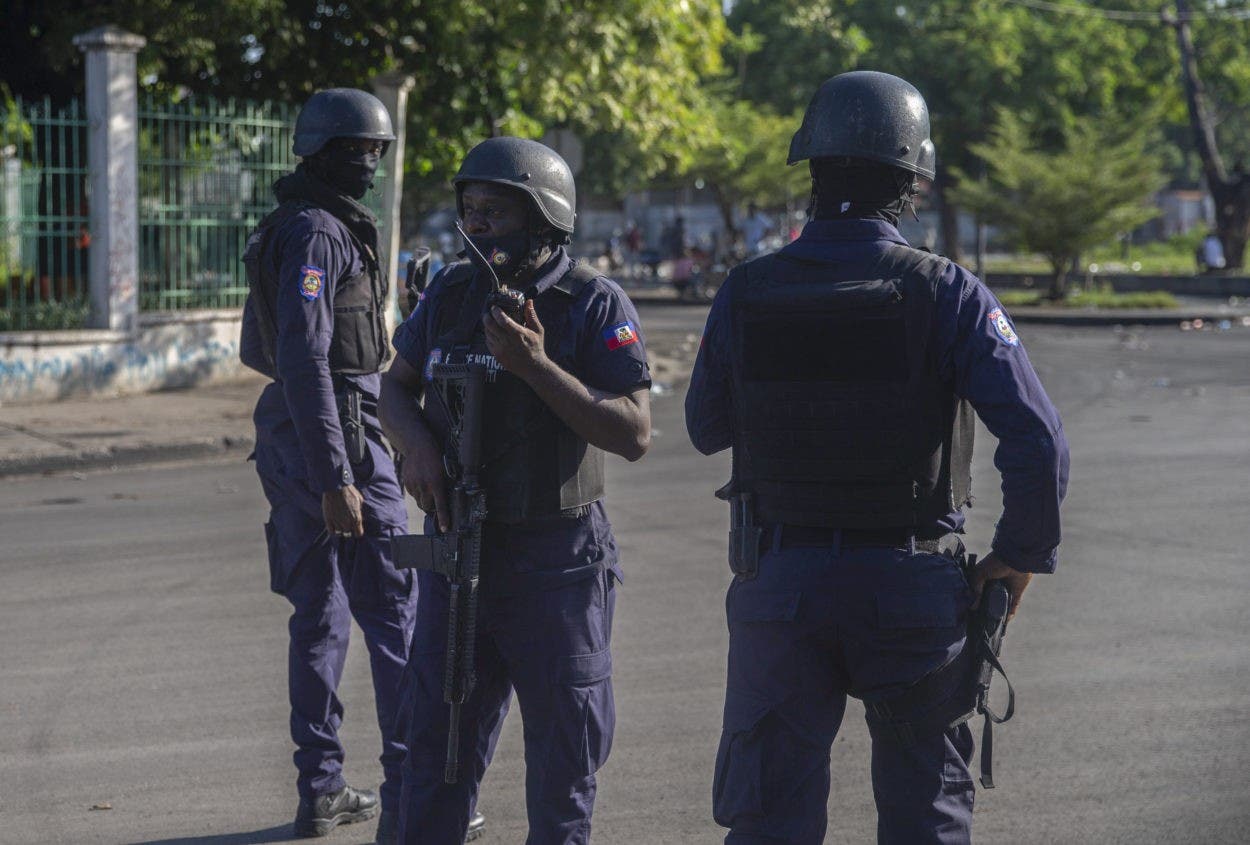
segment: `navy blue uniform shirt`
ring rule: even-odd
[[[334,328],[333,301],[340,281],[365,272],[365,261],[343,224],[327,211],[313,207],[296,213],[268,237],[261,266],[277,266],[277,328],[275,381],[264,388],[254,413],[258,441],[257,468],[302,480],[315,496],[355,483],[365,500],[363,512],[367,526],[401,526],[407,524],[403,497],[390,466],[391,459],[384,445],[376,410],[381,378],[378,374],[331,377],[328,359]],[[365,463],[353,467],[348,460],[335,397],[335,382],[353,385],[362,395],[362,417],[369,445]],[[263,359],[254,313],[245,313],[240,354],[245,361]],[[320,498],[315,503],[315,515],[320,518]]]
[[[537,524],[506,526],[488,523],[484,544],[482,584],[491,591],[510,592],[533,589],[550,589],[592,575],[605,565],[619,577],[615,545],[602,501],[596,501],[582,518],[553,518]],[[616,283],[600,275],[586,284],[571,307],[563,335],[556,339],[552,357],[568,364],[571,374],[587,386],[622,396],[651,385],[643,335],[635,307]],[[428,382],[431,347],[449,265],[432,280],[417,308],[394,333],[395,352]],[[527,298],[537,297],[561,279],[574,264],[562,247],[538,271],[534,281],[525,291]],[[432,519],[426,518],[426,532],[432,532]]]
[[[1060,421],[1000,303],[974,275],[950,261],[938,285],[935,322],[939,372],[958,396],[969,401],[990,432],[1000,441],[993,460],[1002,477],[1003,512],[991,547],[1005,563],[1020,571],[1052,572],[1056,565],[1060,531],[1059,508],[1067,487],[1068,449]],[[712,304],[686,399],[686,423],[692,442],[702,453],[711,454],[732,446],[729,297],[738,274],[731,274]],[[896,228],[886,221],[864,220],[811,220],[798,238],[780,253],[802,258],[862,263],[882,253],[889,244],[907,245]],[[965,517],[956,511],[930,527],[961,532]]]

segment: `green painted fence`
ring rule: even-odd
[[[240,307],[248,293],[241,258],[249,232],[274,205],[271,184],[297,164],[290,145],[297,108],[284,104],[188,97],[176,103],[149,95],[140,99],[137,132],[137,195],[139,226],[140,310],[151,311]],[[87,252],[89,248],[87,118],[79,100],[57,108],[48,101],[31,103],[18,100],[0,104],[0,330],[79,328],[85,323],[89,299]],[[364,201],[376,208],[381,192],[372,190]]]
[[[247,284],[241,259],[249,232],[274,206],[272,183],[297,165],[291,147],[297,108],[283,104],[190,98],[174,104],[150,98],[140,101],[138,166],[140,239],[140,310],[167,310],[241,307],[246,296]],[[364,199],[376,212],[381,192],[374,190]],[[378,173],[377,185],[385,178],[385,172]]]
[[[248,234],[273,205],[271,183],[295,166],[290,140],[296,110],[282,105],[190,98],[174,104],[149,97],[140,101],[138,162],[140,243],[140,310],[174,310],[190,308],[225,308],[241,306],[248,290],[240,260]]]
[[[75,328],[84,324],[89,296],[87,249],[90,239],[87,214],[87,119],[80,101],[56,107],[48,100],[31,102],[18,99],[0,105],[0,331]]]

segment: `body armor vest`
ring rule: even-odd
[[[515,524],[574,512],[604,496],[604,451],[586,442],[561,421],[523,380],[499,368],[486,388],[483,406],[481,479],[486,495],[488,521]],[[446,271],[430,348],[431,360],[458,364],[470,356],[487,356],[481,320],[489,285],[474,283],[474,269],[465,262]],[[569,330],[570,308],[584,286],[598,274],[577,264],[556,283],[534,299],[537,315],[544,328],[546,354],[563,369],[577,374],[576,363],[563,357],[560,342]],[[423,400],[424,414],[445,454],[449,450],[452,421],[430,385]]]
[[[365,272],[337,280],[333,303],[334,325],[328,361],[331,374],[362,375],[376,373],[389,357],[384,311],[387,293],[387,285],[376,256],[345,226],[344,228],[365,265]],[[243,257],[249,285],[249,299],[255,313],[270,377],[276,375],[276,360],[278,270],[276,256],[267,255],[270,239],[291,217],[303,210],[318,207],[307,203],[295,201],[282,204],[262,220],[250,237]]]
[[[772,255],[749,262],[731,303],[735,491],[752,495],[757,519],[796,525],[852,529],[924,528],[970,501],[970,467],[974,432],[972,408],[939,379],[931,351],[936,288],[946,260],[906,247],[893,247],[868,265],[850,266]]]

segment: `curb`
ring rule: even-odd
[[[1155,325],[1179,326],[1182,322],[1197,320],[1217,324],[1224,319],[1238,324],[1244,316],[1250,316],[1248,312],[1222,312],[1218,310],[1181,310],[1177,309],[1143,310],[1066,311],[1062,309],[1017,307],[1008,310],[1013,323],[1072,326]]]
[[[86,450],[71,454],[34,455],[27,457],[0,457],[0,478],[108,468],[120,466],[225,456],[236,452],[249,453],[254,445],[254,439],[243,437],[220,437],[165,443],[157,443]]]

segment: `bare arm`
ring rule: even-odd
[[[400,357],[396,357],[387,371],[383,373],[379,403],[379,416],[385,435],[403,458],[400,480],[404,488],[424,511],[436,513],[440,531],[446,531],[450,525],[445,476],[441,450],[425,422],[417,402],[423,388],[421,374]]]
[[[513,320],[498,308],[493,308],[484,320],[488,348],[502,366],[525,381],[564,423],[587,442],[632,461],[640,459],[650,446],[651,429],[648,388],[640,388],[628,394],[614,394],[587,386],[546,356],[543,343],[544,331],[538,319],[532,302],[526,302],[523,325]]]

